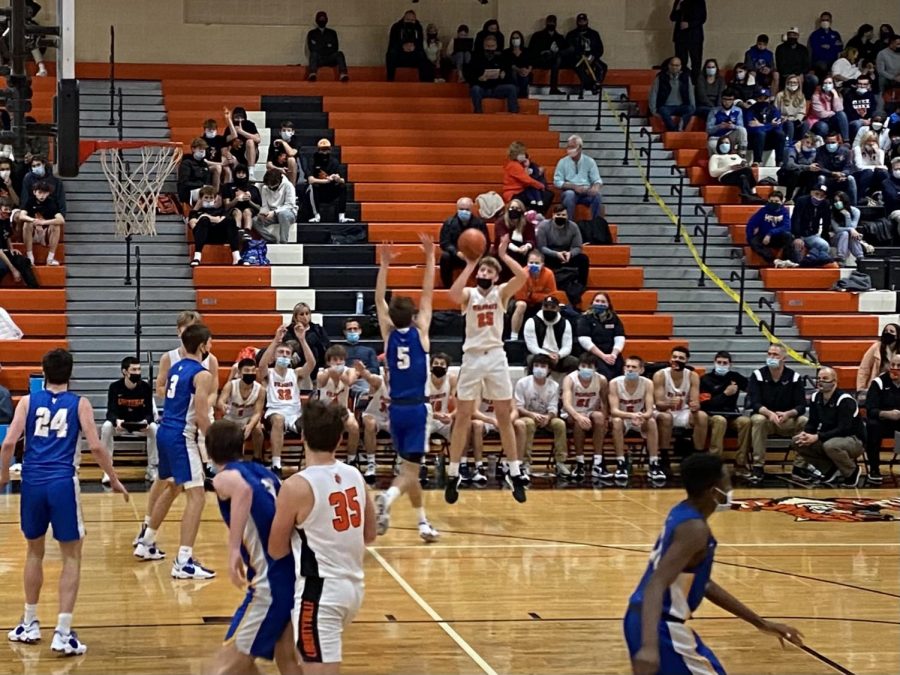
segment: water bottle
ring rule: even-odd
[[[364,310],[364,296],[362,292],[358,291],[356,295],[356,299],[355,314],[358,315],[362,315]]]

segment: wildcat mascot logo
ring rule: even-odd
[[[871,522],[900,520],[900,498],[879,499],[863,498],[845,498],[839,497],[818,499],[795,497],[784,497],[774,499],[766,498],[734,500],[732,510],[749,512],[758,511],[776,511],[793,516],[796,522],[814,521],[823,522]]]

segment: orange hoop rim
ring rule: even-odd
[[[150,139],[137,139],[120,141],[116,140],[91,139],[89,140],[81,140],[79,146],[79,164],[83,164],[93,153],[99,150],[134,149],[144,147],[184,147],[182,142],[156,140]]]

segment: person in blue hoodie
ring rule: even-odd
[[[791,218],[790,213],[784,205],[784,193],[774,189],[769,195],[768,202],[751,216],[747,223],[746,230],[746,238],[751,249],[763,258],[770,265],[783,266],[785,261],[790,261],[789,248],[794,240],[791,231]],[[773,249],[777,252],[777,256],[773,254]]]
[[[769,67],[774,69],[775,65],[775,57],[773,52],[769,50],[768,46],[769,42],[769,36],[764,34],[759,34],[756,40],[756,44],[748,49],[745,53],[744,58],[744,62],[747,67],[752,70],[757,70],[761,63],[767,63]]]
[[[782,118],[780,110],[771,101],[771,91],[767,88],[759,88],[756,93],[756,101],[746,112],[746,122],[748,142],[753,154],[754,162],[761,163],[763,150],[773,150],[776,154],[776,164],[780,165],[783,161],[785,142],[785,134],[782,127]]]
[[[778,171],[777,175],[778,183],[785,187],[786,200],[791,201],[798,190],[801,195],[807,193],[809,189],[818,179],[818,174],[813,168],[815,162],[818,146],[821,142],[821,138],[813,132],[807,132],[801,140],[788,147],[785,162]]]
[[[831,13],[826,11],[821,14],[819,20],[819,28],[810,35],[808,42],[812,64],[823,64],[826,71],[829,71],[832,65],[838,58],[843,48],[843,43],[840,33],[831,29],[832,19]]]

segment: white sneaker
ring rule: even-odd
[[[104,473],[101,479],[101,484],[105,487],[109,487],[111,482],[108,474],[104,472]]]
[[[377,468],[375,463],[368,463],[367,467],[364,473],[364,479],[367,484],[372,485],[375,483],[377,475]]]
[[[419,523],[418,529],[420,538],[426,543],[432,543],[438,541],[440,537],[440,533],[427,522]]]
[[[53,258],[48,258],[46,262],[47,267],[48,266],[60,266],[60,262],[57,259]]]
[[[142,523],[141,528],[140,526],[139,534],[134,538],[132,544],[135,548],[142,540],[146,531],[147,527],[147,523]]]
[[[339,223],[351,223],[356,222],[355,219],[350,218],[348,217],[344,214],[339,214]]]
[[[202,580],[214,578],[217,573],[204,567],[192,558],[190,558],[184,563],[180,565],[176,559],[173,563],[171,577],[178,579],[187,579]]]
[[[162,560],[167,556],[162,550],[158,549],[155,543],[147,544],[142,541],[138,541],[133,550],[133,556],[139,560],[148,561]]]
[[[17,462],[15,463],[14,463],[10,466],[9,470],[11,474],[21,474],[22,468],[22,464]]]
[[[321,216],[317,213],[313,218],[309,219],[309,221],[307,222],[313,223],[317,223],[321,222]]]
[[[9,641],[30,644],[35,644],[41,640],[40,625],[39,621],[35,619],[31,623],[26,625],[24,622],[20,622],[16,627],[8,632],[8,637]]]
[[[84,654],[87,650],[87,646],[77,638],[77,634],[73,631],[67,635],[63,635],[57,631],[55,631],[51,646],[51,650],[66,656],[76,656]]]
[[[556,474],[558,478],[567,479],[571,478],[572,472],[564,462],[556,462]]]
[[[48,72],[44,64],[43,63],[39,64],[38,69],[36,75],[38,77],[46,77],[48,76]]]
[[[376,511],[376,532],[378,536],[382,536],[388,531],[390,524],[390,509],[385,493],[378,493],[374,499],[374,504]]]

